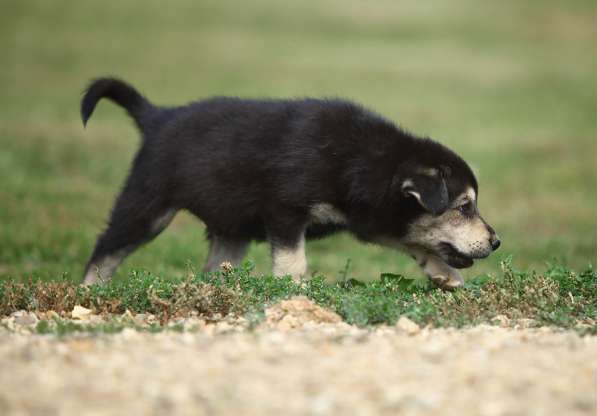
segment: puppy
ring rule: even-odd
[[[346,229],[360,240],[406,251],[418,262],[426,275],[445,290],[463,285],[463,280],[456,269],[470,267],[475,259],[484,258],[499,247],[501,241],[477,211],[478,184],[473,173],[464,160],[443,145],[426,138],[417,138],[385,119],[351,102],[337,99],[257,100],[217,97],[178,107],[161,107],[152,104],[130,85],[117,79],[99,78],[91,83],[82,100],[81,115],[85,126],[100,99],[106,98],[125,108],[141,132],[142,141],[128,177],[115,203],[106,229],[98,239],[85,271],[84,284],[110,278],[124,258],[165,229],[179,210],[188,210],[205,223],[210,246],[205,271],[215,271],[223,261],[239,265],[251,240],[270,242],[274,275],[289,275],[298,280],[307,273],[305,241]]]

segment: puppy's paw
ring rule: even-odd
[[[93,271],[89,271],[84,278],[83,282],[80,283],[81,286],[88,286],[92,285],[96,283],[103,283],[104,279],[101,278],[97,272]]]
[[[430,280],[440,288],[443,290],[450,291],[454,290],[464,285],[464,281],[461,276],[447,276],[438,274],[433,276],[430,276]]]
[[[307,284],[307,281],[310,279],[306,276],[304,275],[300,275],[298,276],[291,276],[294,283],[298,284],[301,288],[306,288]]]

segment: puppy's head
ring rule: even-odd
[[[404,245],[422,249],[438,256],[451,266],[457,268],[465,268],[473,265],[474,260],[486,257],[500,246],[500,241],[495,231],[481,216],[477,207],[478,188],[476,179],[470,167],[458,156],[442,146],[433,146],[430,157],[411,162],[400,170],[396,185],[405,203],[410,205],[415,214],[409,224],[406,235],[402,240]]]

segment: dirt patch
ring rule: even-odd
[[[293,329],[316,324],[327,324],[340,323],[343,319],[337,314],[319,306],[304,296],[296,296],[292,298],[280,302],[265,310],[265,318],[264,326],[268,328],[287,329]]]
[[[115,335],[77,333],[64,337],[35,334],[17,329],[33,327],[41,316],[22,313],[10,318],[15,330],[0,329],[0,414],[8,416],[27,414],[52,415],[110,415],[114,414],[175,415],[291,415],[384,414],[501,415],[531,414],[552,415],[591,415],[597,412],[597,337],[580,337],[576,333],[546,329],[515,329],[481,325],[466,330],[421,328],[405,319],[395,325],[364,329],[340,323],[337,315],[321,309],[304,298],[294,298],[267,309],[265,322],[255,330],[247,330],[244,322],[211,322],[196,318],[183,321],[195,328],[189,332],[168,331],[152,334],[127,328]],[[79,322],[97,319],[85,311],[78,310]],[[143,324],[157,318],[147,315],[130,316]]]

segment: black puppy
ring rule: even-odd
[[[336,99],[252,100],[233,98],[213,98],[178,107],[159,107],[152,104],[128,84],[117,79],[101,78],[92,82],[82,100],[81,115],[86,125],[98,101],[105,97],[125,108],[141,132],[142,143],[122,191],[115,203],[107,229],[99,238],[85,272],[85,284],[110,278],[122,260],[138,247],[156,237],[182,208],[189,211],[206,223],[210,249],[205,271],[215,270],[225,261],[236,265],[241,261],[251,240],[267,240],[271,245],[274,275],[290,275],[297,279],[306,274],[305,239],[324,236],[344,228],[363,241],[386,245],[407,251],[417,260],[427,275],[445,289],[462,285],[462,279],[455,268],[471,267],[473,259],[487,257],[500,243],[494,231],[479,215],[476,205],[478,186],[471,169],[457,154],[432,140],[416,138],[385,119],[351,102]]]

